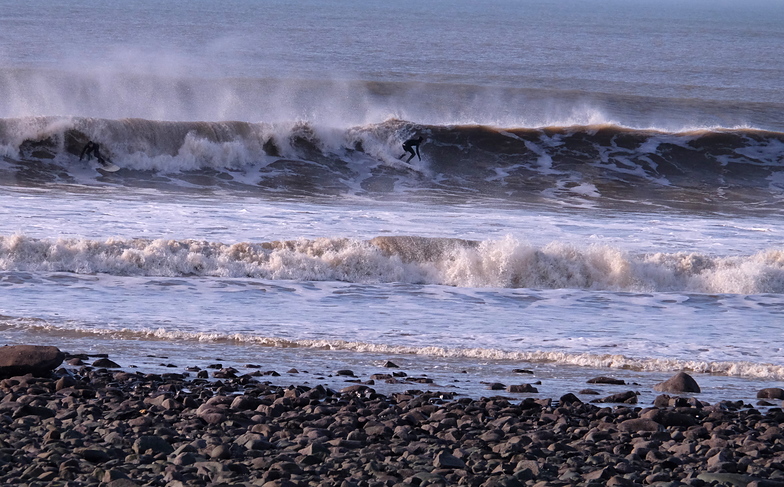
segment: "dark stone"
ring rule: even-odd
[[[149,436],[140,436],[133,444],[133,449],[137,454],[141,454],[151,449],[155,454],[160,453],[171,454],[175,449],[164,439],[158,436],[147,435]]]
[[[57,414],[52,410],[46,407],[42,407],[34,406],[28,404],[24,405],[15,410],[12,416],[14,419],[26,416],[35,416],[43,418],[52,418]]]
[[[507,387],[507,392],[514,393],[538,393],[538,389],[533,386],[529,384],[523,384],[521,385],[511,385]]]
[[[784,389],[778,388],[766,388],[758,391],[756,398],[778,399],[784,399]]]
[[[95,367],[106,368],[120,368],[121,366],[115,362],[107,358],[102,358],[97,360],[91,364]]]
[[[662,392],[685,393],[691,392],[692,393],[698,393],[702,391],[696,381],[689,375],[684,372],[680,372],[666,381],[655,385],[654,390]]]
[[[91,463],[97,464],[98,463],[104,463],[109,461],[113,458],[107,452],[101,449],[95,448],[84,448],[86,449],[77,450],[77,454],[81,455],[83,459]]]
[[[0,378],[4,378],[29,374],[40,376],[48,375],[64,361],[65,354],[56,347],[46,346],[19,345],[15,346],[5,346],[0,348]]]
[[[57,380],[55,387],[56,391],[59,391],[66,388],[72,387],[76,385],[76,381],[73,377],[69,376],[64,376]]]
[[[433,464],[437,468],[463,469],[467,465],[463,461],[451,454],[444,452],[440,452],[435,458]]]
[[[560,404],[565,404],[582,403],[582,402],[578,397],[571,393],[568,393],[564,395],[559,399]]]
[[[584,395],[599,395],[602,394],[598,391],[594,389],[583,389],[578,392],[578,393]]]
[[[688,427],[696,425],[697,423],[696,419],[692,416],[672,411],[669,411],[661,409],[653,409],[642,414],[641,417],[646,419],[650,419],[664,426],[670,427],[668,426]]]
[[[588,380],[587,383],[592,384],[600,384],[621,385],[625,385],[625,381],[621,379],[612,378],[608,377],[602,377],[598,377],[594,378]]]
[[[637,404],[637,394],[633,391],[627,391],[627,392],[615,394],[606,397],[602,399],[598,399],[591,402],[600,403],[614,403]]]
[[[210,453],[210,457],[216,460],[220,459],[221,460],[225,460],[231,458],[231,453],[230,448],[226,445],[222,444],[215,447]]]
[[[618,430],[624,432],[641,432],[645,431],[650,432],[655,432],[662,431],[663,429],[662,425],[650,419],[637,418],[635,419],[628,419],[618,424]]]

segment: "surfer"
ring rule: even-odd
[[[100,154],[100,148],[99,144],[89,140],[83,149],[80,155],[80,162],[86,154],[89,161],[94,154],[100,164],[106,166],[107,164],[104,158]]]
[[[413,158],[416,155],[421,162],[421,157],[419,153],[419,146],[425,139],[421,136],[417,137],[419,138],[406,140],[403,144],[403,147],[405,151],[399,158],[401,159],[406,156],[407,153],[410,153],[410,156],[406,162],[409,163]]]

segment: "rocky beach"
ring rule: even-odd
[[[692,378],[683,372],[655,388],[663,392],[652,404],[637,404],[634,391],[587,403],[568,390],[559,398],[533,398],[492,390],[485,398],[468,398],[416,388],[385,395],[375,392],[370,378],[359,378],[342,389],[287,384],[281,375],[249,366],[246,371],[216,367],[161,374],[124,370],[106,356],[68,355],[54,347],[11,346],[0,348],[0,481],[4,485],[27,486],[343,486],[635,486],[639,485],[784,487],[784,411],[771,402],[784,396],[777,387],[758,391],[758,406],[731,401],[708,404],[678,391],[700,390]]]

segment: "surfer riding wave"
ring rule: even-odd
[[[106,166],[108,162],[100,155],[100,148],[99,144],[89,140],[83,149],[80,155],[80,162],[86,154],[89,161],[94,155],[98,161],[101,165]]]
[[[421,157],[419,153],[419,147],[424,140],[421,136],[415,139],[411,139],[407,140],[402,144],[405,151],[399,158],[401,159],[406,156],[407,153],[410,153],[410,157],[406,161],[406,163],[410,163],[414,156],[416,155],[421,162]]]

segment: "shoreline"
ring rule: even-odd
[[[505,391],[487,391],[489,396],[476,399],[428,390],[427,384],[401,392],[380,395],[369,385],[355,383],[336,391],[322,385],[279,385],[281,378],[261,371],[254,376],[231,369],[198,370],[205,379],[175,372],[156,374],[118,368],[105,356],[89,365],[75,365],[89,357],[72,355],[51,377],[22,376],[0,380],[0,481],[7,485],[51,486],[205,486],[210,485],[327,486],[470,485],[474,486],[661,485],[707,485],[784,486],[784,413],[778,406],[761,411],[742,401],[722,401],[711,405],[689,397],[659,395],[653,405],[585,403],[569,392],[558,398],[523,397],[509,398]]]

